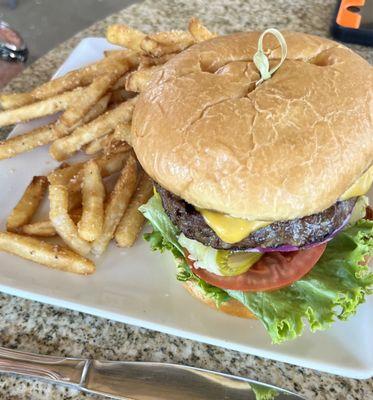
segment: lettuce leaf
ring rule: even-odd
[[[362,262],[373,253],[373,222],[362,220],[353,226],[344,230],[329,243],[322,257],[312,270],[304,277],[286,288],[270,292],[246,292],[229,290],[225,291],[209,284],[194,275],[191,271],[184,257],[183,250],[178,241],[179,231],[172,223],[163,208],[160,197],[156,194],[144,205],[140,209],[153,226],[153,232],[145,235],[145,239],[149,242],[153,250],[163,251],[169,249],[178,261],[178,270],[177,279],[181,281],[194,280],[205,295],[213,299],[218,306],[231,298],[235,298],[251,310],[264,325],[274,343],[279,343],[296,338],[302,334],[307,320],[312,331],[327,329],[336,319],[345,320],[356,312],[358,305],[364,302],[366,296],[372,293],[373,275]]]
[[[229,295],[245,305],[261,320],[271,337],[273,343],[278,343],[298,337],[302,334],[306,320],[308,320],[311,331],[327,329],[336,319],[345,320],[356,312],[358,305],[364,302],[366,295],[372,294],[373,275],[367,266],[360,264],[373,253],[373,222],[362,220],[355,225],[343,231],[330,242],[320,260],[308,274],[288,287],[270,292],[257,292],[227,291]]]
[[[154,232],[145,236],[145,240],[149,241],[153,250],[158,250],[162,252],[166,249],[171,251],[176,257],[183,257],[184,254],[182,246],[178,242],[177,238],[179,234],[178,229],[174,226],[164,210],[159,194],[157,193],[150,198],[148,202],[140,207],[139,210],[149,221],[153,227]]]
[[[139,208],[139,209],[149,221],[153,227],[153,231],[144,235],[144,239],[148,241],[153,251],[158,251],[163,252],[169,249],[176,259],[178,271],[177,276],[177,280],[184,282],[190,280],[194,280],[204,295],[212,299],[218,307],[229,299],[229,295],[221,289],[211,285],[194,275],[190,269],[185,259],[183,249],[177,239],[180,233],[176,227],[172,223],[163,208],[160,196],[156,193],[147,203]]]

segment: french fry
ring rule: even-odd
[[[176,55],[178,53],[171,53],[169,54],[165,54],[161,56],[157,57],[156,57],[149,55],[141,54],[140,57],[139,69],[148,67],[153,66],[162,65],[164,64]]]
[[[83,88],[78,88],[70,92],[67,92],[51,98],[24,106],[16,109],[0,112],[0,127],[11,125],[21,122],[27,121],[41,117],[54,114],[55,113],[67,109],[76,98],[80,98],[83,92]]]
[[[162,56],[158,57],[149,56],[143,55],[140,58],[140,62],[138,70],[139,72],[145,69],[162,65],[170,59],[175,56],[174,52],[173,54],[166,54]],[[113,85],[112,90],[116,90],[125,88],[128,77],[132,72],[137,72],[135,71],[128,71],[128,72],[118,79],[116,83]]]
[[[100,170],[102,178],[113,175],[114,173],[118,172],[122,169],[128,158],[131,152],[125,152],[102,157],[96,160]],[[74,186],[70,185],[71,189],[74,190]],[[79,181],[79,176],[77,178]]]
[[[33,149],[47,144],[70,133],[75,127],[69,128],[57,121],[57,122],[44,126],[14,137],[4,141],[0,142],[0,160],[10,158]],[[106,95],[85,115],[80,124],[88,123],[104,112],[107,107],[110,95]]]
[[[112,43],[118,45],[131,49],[135,51],[142,51],[141,44],[142,40],[147,36],[142,32],[126,25],[115,24],[108,27],[106,35],[107,40]]]
[[[124,141],[131,145],[132,141],[131,126],[131,124],[123,122],[118,124],[113,134],[113,139],[115,140]]]
[[[126,78],[129,73],[130,72],[126,73],[116,81],[112,88],[112,90],[116,90],[125,88],[126,80]]]
[[[14,231],[23,225],[28,223],[31,219],[35,213],[39,206],[45,194],[48,187],[48,179],[44,176],[35,176],[30,183],[26,189],[23,195],[7,219],[7,231]]]
[[[144,91],[148,85],[151,78],[152,78],[153,74],[160,70],[161,66],[151,66],[153,67],[146,68],[132,72],[126,78],[126,85],[125,87],[127,91],[140,92]]]
[[[56,169],[61,169],[66,168],[70,166],[70,164],[66,162],[62,162]]]
[[[81,188],[82,176],[82,169],[84,165],[84,162],[80,162],[69,166],[65,168],[58,168],[53,171],[47,176],[48,180],[51,185],[68,185],[70,196],[70,204],[71,202],[71,193],[79,192]],[[95,160],[100,168],[101,176],[104,177],[109,176],[121,170],[125,161],[128,157],[128,153],[120,153],[108,157],[103,156]]]
[[[191,35],[192,35],[196,42],[200,42],[211,39],[217,36],[217,34],[215,34],[209,31],[202,23],[198,18],[194,17],[192,18],[191,18],[189,22],[188,29]]]
[[[27,235],[29,236],[44,237],[52,237],[56,235],[57,233],[53,225],[50,220],[44,220],[46,221],[41,221],[29,224],[24,225],[17,231],[21,234]]]
[[[124,214],[119,224],[115,233],[115,240],[120,247],[131,247],[135,242],[145,222],[145,219],[142,213],[138,211],[138,208],[149,200],[152,195],[153,189],[153,182],[144,172],[140,178],[138,185],[129,205]]]
[[[130,145],[126,141],[114,138],[114,133],[111,133],[103,137],[96,139],[87,145],[85,149],[85,153],[89,155],[94,154],[101,151],[107,156],[119,153],[122,153],[130,150]]]
[[[89,242],[93,241],[101,234],[103,223],[104,213],[105,188],[100,174],[100,170],[97,164],[94,160],[90,160],[84,165],[82,187],[82,202],[83,204],[82,217],[78,224],[78,232],[80,237]]]
[[[0,104],[3,110],[7,110],[24,106],[25,105],[33,103],[35,100],[31,93],[3,93],[5,94],[0,94]]]
[[[168,32],[160,32],[146,36],[141,43],[141,47],[143,51],[148,54],[158,57],[162,56],[166,54],[176,53],[181,51],[189,47],[195,43],[193,36],[189,32],[179,31],[170,31]]]
[[[0,142],[0,160],[5,159],[11,158],[17,155],[31,150],[37,147],[42,146],[51,142],[63,136],[64,136],[64,132],[56,128],[56,124],[52,123],[35,129],[31,131],[14,137],[4,141]]]
[[[103,153],[108,156],[115,154],[122,153],[130,150],[132,148],[131,147],[127,142],[122,140],[118,140],[113,137],[111,134],[107,141],[104,145]]]
[[[51,221],[49,220],[40,221],[24,225],[18,229],[18,233],[23,234],[30,236],[43,237],[52,237],[58,234],[57,233]],[[82,213],[82,208],[73,210],[69,213],[75,224],[80,220]]]
[[[88,242],[79,237],[77,228],[68,212],[68,190],[66,186],[60,185],[51,185],[49,189],[50,212],[49,217],[55,229],[64,242],[72,249],[82,255],[87,255],[90,251],[91,247]]]
[[[126,102],[105,113],[91,122],[78,128],[68,136],[57,140],[50,146],[50,153],[52,157],[60,161],[65,159],[71,156],[85,145],[95,139],[103,136],[109,133],[121,122],[128,122],[132,119],[132,115],[136,99],[136,98],[129,100]]]
[[[82,95],[76,98],[77,103],[73,104],[70,104],[69,108],[65,111],[61,117],[61,121],[68,126],[72,126],[84,116],[99,100],[102,97],[107,93],[112,85],[126,72],[130,69],[129,63],[122,64],[116,63],[111,65],[107,72],[107,74],[99,78],[93,82],[87,87],[83,89]]]
[[[75,180],[77,175],[84,165],[84,162],[79,162],[81,163],[76,163],[63,168],[58,168],[51,172],[47,175],[48,180],[51,185],[66,185],[70,183],[71,181]]]
[[[118,225],[129,203],[131,197],[136,187],[137,175],[137,163],[135,158],[132,154],[128,159],[116,183],[114,188],[109,197],[106,208],[102,233],[92,244],[92,252],[96,255],[100,255],[104,252],[113,236]]]
[[[80,69],[72,71],[61,77],[45,83],[28,93],[0,94],[0,105],[6,110],[20,107],[40,100],[44,100],[60,94],[67,91],[70,91],[78,87],[89,85],[96,78],[104,74],[109,66],[114,62],[124,62],[128,61],[132,67],[136,67],[139,63],[139,54],[136,53],[130,50],[119,50],[112,53],[108,59],[104,59],[96,63],[94,63]]]
[[[151,39],[158,43],[163,45],[184,44],[189,46],[193,44],[194,40],[192,36],[189,32],[178,30],[172,30],[170,31],[153,33],[148,35],[147,38]]]
[[[52,268],[79,274],[92,274],[95,270],[95,266],[93,262],[79,255],[68,249],[61,246],[44,242],[34,238],[7,232],[0,232],[0,250],[49,267]]]
[[[84,150],[87,155],[91,155],[96,153],[104,149],[105,147],[109,142],[111,137],[112,137],[113,133],[110,132],[109,134],[93,140],[92,142],[88,143]]]
[[[105,51],[104,52],[104,56],[106,57],[110,57],[114,56],[119,52],[124,51],[122,50],[107,50]]]
[[[124,102],[134,97],[132,93],[129,92],[124,89],[118,89],[116,90],[111,91],[110,104],[111,105],[115,107]]]

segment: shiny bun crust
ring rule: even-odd
[[[231,299],[228,301],[221,304],[219,308],[217,308],[213,300],[204,295],[195,282],[191,281],[187,281],[183,284],[187,291],[192,295],[210,307],[218,311],[221,311],[227,314],[238,317],[245,318],[256,319],[256,317],[242,304],[235,299]]]
[[[287,220],[320,212],[333,204],[373,162],[373,79],[372,68],[366,61],[343,45],[326,39],[300,33],[284,32],[288,48],[288,56],[281,68],[268,80],[256,87],[255,82],[260,78],[252,60],[257,48],[258,31],[219,37],[196,45],[173,58],[154,76],[147,89],[139,97],[133,117],[133,145],[138,158],[146,172],[162,186],[199,208],[211,209],[237,217],[265,220]],[[273,66],[280,58],[280,48],[275,39],[266,35],[264,45]]]

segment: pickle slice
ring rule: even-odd
[[[252,267],[261,257],[263,255],[259,253],[247,252],[234,252],[222,250],[218,250],[216,257],[216,263],[218,267],[220,273],[224,276],[234,276],[242,274]]]

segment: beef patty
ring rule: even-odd
[[[278,247],[284,245],[290,245],[300,247],[310,244],[320,242],[335,230],[340,227],[351,212],[356,202],[356,198],[338,202],[322,212],[308,216],[287,221],[277,221],[265,227],[259,229],[253,232],[239,242],[232,244],[227,243],[220,239],[212,229],[208,226],[203,217],[194,207],[182,199],[163,188],[159,185],[155,184],[158,192],[162,200],[163,207],[174,225],[176,225],[185,236],[191,239],[195,239],[205,245],[218,249],[243,250],[255,247]]]

